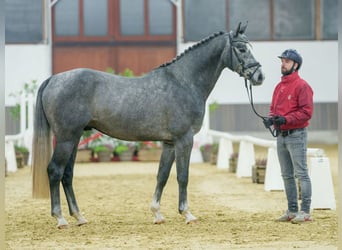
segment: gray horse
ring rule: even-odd
[[[200,41],[170,62],[162,65],[143,76],[134,78],[128,78],[88,69],[77,69],[53,75],[42,84],[38,92],[36,107],[33,146],[33,198],[51,197],[51,215],[57,219],[57,228],[65,228],[68,224],[62,214],[60,199],[60,182],[63,187],[69,207],[69,213],[77,219],[77,224],[81,225],[87,223],[86,219],[81,215],[75,197],[72,184],[74,163],[80,138],[85,129],[94,128],[112,137],[125,140],[138,141],[163,141],[163,151],[160,160],[156,186],[151,205],[151,209],[154,215],[154,223],[159,224],[164,222],[164,218],[160,212],[160,203],[163,190],[167,182],[173,162],[176,161],[177,178],[179,190],[179,202],[178,207],[179,213],[185,217],[186,223],[193,223],[197,219],[189,212],[187,197],[187,191],[190,155],[193,144],[193,136],[200,130],[205,112],[205,103],[223,69],[227,67],[247,79],[254,85],[259,85],[263,82],[264,76],[259,63],[253,58],[245,32],[247,25],[243,26],[240,23],[236,30],[228,33],[220,32]],[[51,130],[55,137],[55,144],[53,152],[51,145]]]

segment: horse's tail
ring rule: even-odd
[[[42,95],[45,88],[49,82],[50,78],[43,82],[38,91],[36,103],[35,115],[34,120],[34,129],[32,145],[32,194],[33,198],[49,198],[49,183],[47,171],[47,167],[52,155],[52,142],[51,138],[50,127],[43,109],[42,100]]]

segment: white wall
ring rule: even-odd
[[[297,50],[303,56],[303,64],[299,74],[312,86],[314,93],[314,102],[338,102],[338,41],[301,41],[299,42],[287,41],[285,42],[252,42],[254,56],[261,64],[266,77],[263,85],[253,88],[253,94],[255,103],[270,103],[274,87],[280,80],[281,75],[280,70],[280,60],[277,56],[281,54],[285,49],[292,48]],[[241,104],[249,102],[244,84],[244,80],[234,73],[225,68],[208,100],[209,103],[216,102],[223,104]],[[181,51],[193,44],[182,44]]]
[[[38,85],[51,75],[52,71],[51,53],[50,46],[45,44],[43,45],[6,45],[5,48],[5,106],[10,106],[15,105],[16,101],[15,98],[8,96],[12,93],[15,93],[23,89],[24,83],[29,82],[29,83],[33,80],[37,80]]]

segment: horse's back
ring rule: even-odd
[[[189,129],[194,119],[195,109],[202,109],[190,103],[193,98],[186,90],[181,88],[166,77],[162,70],[153,71],[141,77],[128,78],[90,69],[76,69],[55,75],[51,80],[44,92],[45,111],[51,124],[55,124],[64,130],[69,129],[74,130],[86,127],[93,127],[111,136],[131,140],[150,140],[171,139],[173,133],[182,133]]]

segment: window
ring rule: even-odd
[[[144,30],[144,0],[135,0],[125,1],[121,0],[120,3],[120,30],[122,35],[142,35],[145,33]]]
[[[239,22],[249,22],[247,31],[249,39],[254,40],[275,40],[279,41],[284,40],[292,40],[337,39],[338,18],[337,9],[337,0],[237,0],[215,0],[211,1],[201,0],[183,0],[184,26],[184,37],[185,41],[197,41],[219,30],[224,30],[228,31],[236,28]]]
[[[169,0],[167,1],[153,0],[149,0],[149,31],[151,35],[172,35],[173,33],[173,8],[172,4]]]
[[[274,0],[274,39],[277,40],[314,39],[315,37],[315,31],[314,27],[315,21],[314,19],[315,9],[314,7],[315,1],[309,0]]]
[[[53,9],[54,31],[54,42],[65,41],[75,41],[79,42],[94,41],[102,41],[106,42],[120,41],[157,40],[174,41],[176,36],[175,19],[175,8],[170,0],[88,0],[59,0]]]
[[[168,0],[129,0],[131,1],[124,0],[120,0],[120,35],[123,39],[126,36],[143,36],[147,37],[168,35],[169,36],[174,34],[174,8],[172,3]]]
[[[219,31],[226,30],[226,0],[213,0],[209,1],[205,0],[184,0],[183,4],[184,12],[184,24],[185,22],[184,37],[185,41],[196,41],[201,39],[215,32]]]
[[[229,13],[229,25],[231,30],[236,28],[239,22],[244,22],[248,21],[248,38],[254,40],[263,40],[268,39],[271,35],[270,24],[269,26],[270,15],[269,0],[257,0],[259,1],[251,0],[230,0]],[[248,6],[248,8],[245,7]]]
[[[76,36],[80,34],[79,29],[79,7],[78,0],[70,0],[66,1],[59,1],[55,6],[55,34],[58,36]]]
[[[321,12],[321,20],[322,18],[321,27],[321,34],[323,39],[334,39],[336,40],[338,38],[337,34],[338,26],[338,5],[337,0],[324,0],[326,1],[322,1]]]
[[[6,43],[39,43],[43,41],[43,1],[31,0],[7,0],[5,4],[5,37]]]
[[[107,0],[82,0],[84,1],[83,6],[84,11],[83,15],[84,29],[84,35],[87,36],[106,36],[108,28],[107,23],[108,16],[107,11]]]

